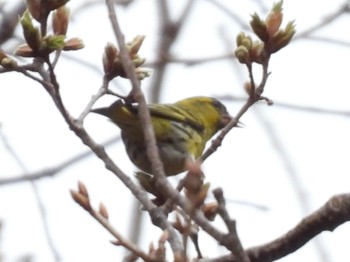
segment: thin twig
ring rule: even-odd
[[[84,183],[79,181],[78,184],[78,190],[71,190],[70,192],[73,199],[78,204],[94,218],[109,232],[117,239],[111,243],[122,246],[123,246],[137,256],[148,262],[152,261],[155,262],[149,255],[144,252],[134,243],[128,239],[124,237],[117,231],[109,221],[108,211],[104,204],[100,203],[98,211],[93,208],[90,199],[88,190]]]
[[[295,110],[310,113],[322,114],[326,114],[338,116],[349,117],[350,115],[350,109],[349,111],[343,110],[338,110],[329,108],[319,107],[307,105],[300,105],[282,102],[281,102],[274,100],[273,104],[275,108],[276,107],[284,108],[290,110]],[[229,95],[224,95],[226,96],[215,96],[219,99],[223,101],[225,100],[227,101],[242,102],[246,101],[246,97],[241,97]],[[256,104],[260,106],[260,103]]]
[[[233,59],[235,57],[233,53],[229,52],[230,53],[225,54],[208,57],[198,58],[185,58],[169,57],[165,57],[160,60],[153,61],[147,62],[144,65],[147,67],[158,67],[163,63],[166,61],[168,63],[179,64],[183,64],[187,66],[194,66],[199,65],[204,63],[208,63],[215,62],[221,60]]]
[[[130,240],[126,238],[115,229],[108,219],[107,219],[102,215],[100,213],[93,209],[91,209],[90,214],[109,232],[118,240],[117,244],[124,247],[128,250],[135,254],[138,257],[144,260],[145,261],[155,261],[139,248],[135,243]]]
[[[13,184],[31,181],[39,180],[43,178],[52,177],[58,174],[67,168],[77,163],[87,157],[91,156],[94,153],[90,150],[86,150],[86,151],[70,158],[55,166],[48,168],[43,169],[35,172],[28,172],[25,174],[0,179],[0,186],[8,185]],[[107,147],[115,143],[120,141],[120,136],[116,136],[102,143],[103,147]]]
[[[106,77],[103,78],[103,83],[101,87],[95,95],[93,95],[91,99],[79,117],[77,121],[77,124],[82,125],[85,118],[90,112],[93,106],[99,98],[100,98],[107,93],[108,89],[108,81]]]
[[[236,224],[235,220],[231,219],[226,208],[225,204],[225,200],[223,194],[222,188],[218,188],[213,190],[213,193],[218,203],[218,214],[220,215],[224,222],[228,230],[228,232],[224,238],[222,239],[223,243],[225,241],[231,244],[233,248],[230,250],[232,250],[232,254],[236,257],[238,261],[246,262],[250,262],[250,260],[248,256],[244,251],[243,247],[238,236],[238,234],[236,228]]]

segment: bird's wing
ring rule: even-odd
[[[170,104],[149,104],[148,106],[151,116],[157,117],[183,123],[188,125],[192,127],[194,129],[199,132],[201,132],[205,129],[201,123],[198,123],[198,119],[197,119],[189,112]],[[136,113],[138,110],[138,106],[133,106],[130,109]]]

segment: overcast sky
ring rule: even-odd
[[[310,110],[299,110],[278,106],[284,104],[349,112],[349,46],[311,39],[298,39],[272,57],[270,68],[271,74],[264,94],[277,103],[274,107],[260,103],[246,113],[241,120],[246,127],[232,130],[225,139],[222,147],[204,163],[203,168],[212,188],[222,187],[229,202],[229,213],[237,219],[239,235],[245,247],[263,244],[287,232],[304,216],[324,204],[331,196],[349,191],[349,151],[350,145],[348,116],[331,113],[316,113]],[[101,161],[91,156],[50,178],[45,178],[36,183],[46,214],[50,233],[63,261],[117,261],[126,251],[110,244],[111,236],[70,198],[69,189],[75,188],[79,179],[87,185],[94,206],[101,201],[108,207],[112,224],[127,237],[131,226],[132,195],[115,176],[105,170]],[[9,145],[0,140],[0,179],[38,171],[58,165],[87,149],[68,128],[44,89],[36,83],[16,73],[0,74],[0,114],[1,132]],[[115,42],[104,3],[81,8],[85,1],[72,0],[69,4],[73,17],[67,36],[82,38],[86,46],[83,50],[67,53],[61,59],[56,68],[64,103],[74,116],[78,116],[102,84],[102,52],[107,42]],[[46,240],[37,201],[29,182],[0,187],[0,219],[2,223],[0,251],[5,261],[16,261],[27,254],[37,262],[54,261]],[[172,63],[167,73],[161,96],[161,102],[173,102],[189,96],[202,95],[221,97],[229,95],[244,98],[243,83],[249,78],[245,67],[226,59],[192,66]],[[227,54],[235,48],[235,36],[243,29],[231,17],[220,10],[210,0],[197,1],[189,18],[171,51],[174,57],[185,59],[207,58]],[[154,61],[157,52],[156,41],[159,37],[158,14],[154,1],[136,1],[126,8],[118,7],[117,12],[127,40],[137,35],[147,35],[140,53],[149,62]],[[348,248],[350,225],[344,224],[331,233],[323,233],[295,253],[280,260],[284,262],[303,261],[345,261],[350,259]],[[300,1],[284,0],[284,21],[295,20],[297,33],[301,33],[320,22],[324,17],[335,12],[344,1]],[[84,125],[95,140],[101,143],[119,134],[119,130],[104,118],[89,114]],[[324,28],[313,33],[313,37],[324,37],[350,43],[349,16],[342,15]],[[255,1],[219,1],[247,24],[253,12],[265,15]],[[118,142],[106,148],[118,166],[131,177],[135,169],[127,158],[122,144]],[[152,226],[146,215],[141,246],[147,251],[150,241],[157,242],[161,232]],[[203,233],[199,239],[205,255],[210,257],[227,253]],[[114,91],[125,94],[130,86],[126,80],[116,80],[113,86]],[[223,101],[234,116],[244,101]],[[175,19],[181,12],[184,1],[173,1],[172,12]],[[266,207],[265,211],[246,205],[236,204],[237,199]],[[116,98],[104,96],[97,105],[109,105]],[[8,150],[8,145],[14,150],[25,167],[19,165]],[[152,82],[152,76],[141,83],[146,94]],[[325,256],[321,259],[316,245],[322,246]],[[95,68],[82,65],[78,60],[86,61]],[[216,224],[224,230],[222,223],[218,218]],[[270,7],[274,1],[265,1]],[[175,183],[179,178],[175,177],[170,180]],[[257,66],[257,80],[260,73]],[[19,28],[16,35],[21,36]]]

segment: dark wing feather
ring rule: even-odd
[[[148,106],[151,116],[157,117],[169,120],[178,122],[183,123],[190,126],[194,129],[199,132],[201,132],[204,130],[204,126],[202,124],[198,123],[198,121],[193,115],[186,111],[170,104],[149,104]],[[136,105],[126,105],[131,111],[137,113],[138,111],[138,106]]]

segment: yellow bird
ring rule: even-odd
[[[176,175],[186,170],[186,161],[198,159],[202,154],[207,141],[217,132],[225,126],[232,118],[227,111],[225,106],[219,100],[209,97],[193,97],[181,100],[173,104],[149,104],[148,107],[151,115],[151,119],[155,134],[156,141],[160,157],[163,163],[165,174],[168,176]],[[139,169],[150,174],[152,173],[151,164],[147,157],[143,132],[138,117],[138,105],[126,104],[121,100],[118,100],[108,107],[93,109],[92,112],[106,116],[121,129],[121,136],[126,148],[127,153],[130,159]]]

